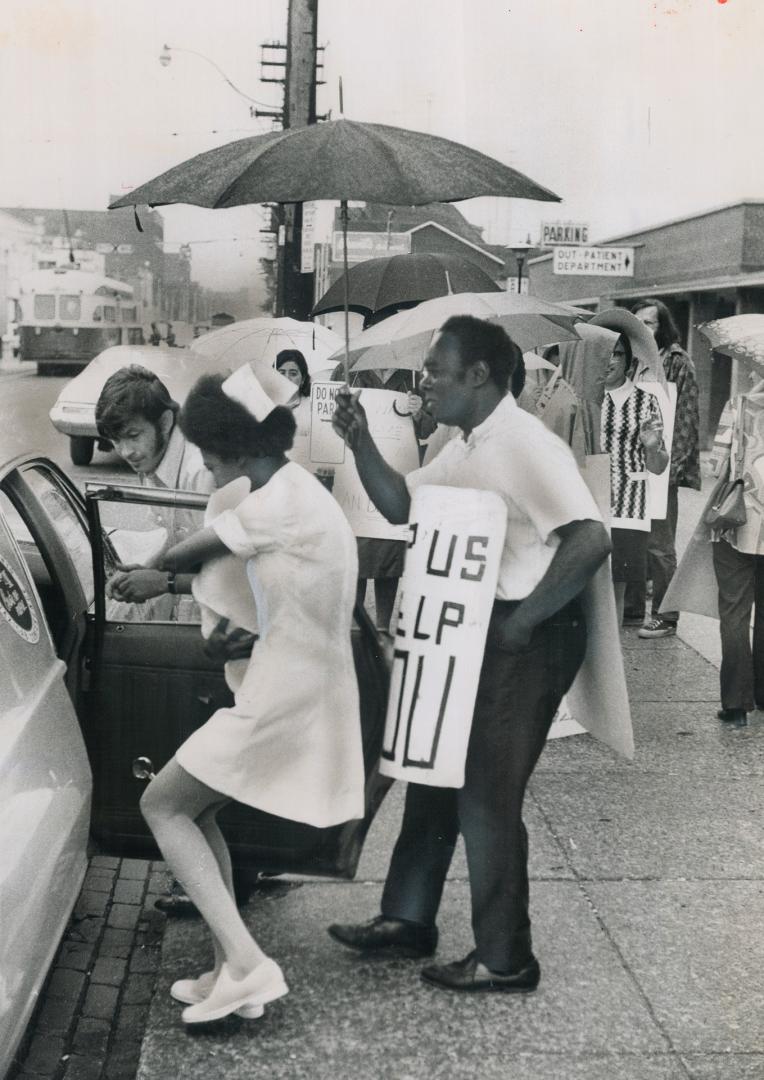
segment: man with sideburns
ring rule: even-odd
[[[529,909],[527,833],[521,816],[525,790],[561,700],[574,679],[586,652],[586,628],[578,596],[610,552],[609,538],[595,502],[579,472],[570,448],[533,416],[520,410],[508,389],[521,352],[499,325],[458,315],[446,321],[430,349],[420,392],[437,422],[462,429],[428,465],[403,477],[385,462],[371,436],[358,395],[344,389],[338,397],[333,426],[353,450],[358,471],[367,493],[388,521],[406,523],[413,491],[422,484],[489,490],[501,496],[507,510],[507,529],[470,734],[463,788],[457,789],[408,784],[404,816],[382,893],[381,914],[364,924],[332,925],[328,931],[338,941],[361,952],[416,957],[432,955],[437,945],[436,915],[458,834],[463,833],[468,861],[475,949],[464,959],[425,967],[421,974],[425,982],[453,991],[531,992],[537,987],[541,971],[532,949]]]

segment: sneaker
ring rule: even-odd
[[[653,619],[638,631],[638,636],[642,638],[660,638],[675,635],[677,630],[677,625],[674,623],[670,623],[658,617]]]

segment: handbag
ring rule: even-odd
[[[747,517],[744,495],[744,481],[742,476],[744,455],[744,435],[743,416],[746,398],[742,395],[738,403],[736,422],[736,453],[733,469],[729,460],[727,468],[717,482],[704,517],[705,524],[719,532],[734,530],[746,523]]]

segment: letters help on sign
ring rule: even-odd
[[[411,507],[408,546],[396,629],[394,657],[380,771],[386,776],[428,785],[459,788],[463,785],[466,754],[487,632],[493,604],[506,526],[506,506],[496,493],[468,489],[423,485],[414,492]]]

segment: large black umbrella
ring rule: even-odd
[[[158,205],[181,203],[216,208],[267,202],[296,202],[337,199],[341,201],[344,239],[344,267],[347,274],[347,200],[413,205],[490,195],[560,202],[560,197],[519,172],[467,146],[432,135],[394,127],[340,119],[256,136],[236,141],[192,157],[112,203],[109,208],[143,204]]]
[[[462,255],[420,252],[387,256],[366,260],[349,268],[346,283],[342,277],[333,283],[311,312],[313,316],[342,310],[345,302],[345,290],[347,286],[349,310],[372,315],[387,308],[428,300],[443,295],[471,292],[480,293],[501,290],[487,272]]]

